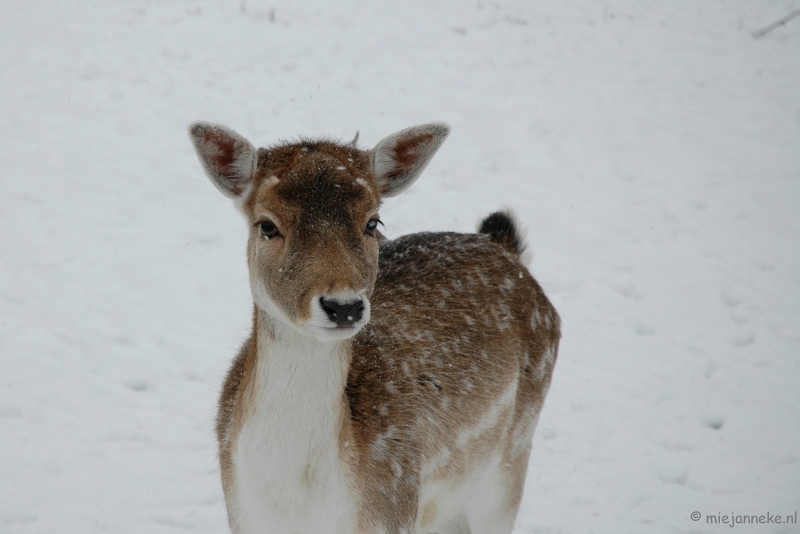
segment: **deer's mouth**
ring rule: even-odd
[[[324,326],[313,324],[308,324],[307,328],[314,336],[323,341],[333,341],[347,339],[353,337],[359,332],[366,322],[365,320],[363,323],[352,325],[338,325]]]

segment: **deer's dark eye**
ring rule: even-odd
[[[365,233],[370,236],[374,236],[378,226],[381,222],[377,219],[373,219],[368,222],[365,229]]]
[[[261,233],[265,238],[270,239],[281,235],[277,227],[273,222],[269,221],[264,221],[259,224]]]

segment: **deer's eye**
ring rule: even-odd
[[[371,219],[367,224],[365,229],[365,233],[370,236],[375,236],[376,231],[378,226],[378,224],[382,224],[380,220],[378,219]]]
[[[262,234],[266,239],[270,239],[281,235],[276,225],[271,221],[264,221],[259,224],[260,230]]]

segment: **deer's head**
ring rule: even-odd
[[[199,122],[188,128],[198,156],[210,180],[223,194],[233,199],[246,218],[249,226],[248,262],[252,292],[256,305],[275,320],[324,341],[352,337],[369,321],[371,297],[377,275],[379,210],[382,198],[399,194],[416,180],[449,133],[448,125],[435,123],[411,127],[385,138],[369,151],[330,141],[303,141],[257,150],[243,137],[226,127]]]

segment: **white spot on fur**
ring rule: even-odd
[[[510,294],[516,285],[516,281],[512,278],[506,277],[500,285],[499,287],[504,294]]]
[[[371,457],[378,461],[384,461],[389,458],[392,450],[391,443],[398,439],[398,432],[396,426],[390,426],[384,433],[380,434],[370,446],[369,448]]]
[[[421,478],[424,479],[433,474],[440,469],[446,466],[448,462],[452,457],[452,453],[450,449],[446,447],[442,447],[435,455],[428,459],[428,462],[425,463],[420,474]]]
[[[556,352],[555,347],[551,345],[546,350],[544,354],[544,358],[543,358],[547,363],[548,365],[552,365],[555,361],[556,356]]]
[[[486,432],[494,427],[498,422],[500,417],[513,403],[516,397],[518,380],[516,374],[501,396],[495,401],[490,406],[479,419],[477,423],[461,431],[457,437],[455,442],[456,448],[463,448],[471,441],[480,437]]]
[[[403,471],[402,467],[398,461],[396,460],[392,460],[390,465],[391,467],[392,472],[395,478],[398,479],[402,477],[404,471]]]
[[[542,323],[542,317],[538,307],[534,310],[531,323],[534,330],[538,329],[538,325]]]
[[[276,175],[272,175],[266,179],[264,183],[264,188],[268,188],[272,187],[278,183],[279,181],[278,177]]]
[[[534,378],[539,381],[545,378],[550,363],[548,356],[549,356],[546,351],[544,357],[540,358],[540,360],[535,370],[534,374]]]

